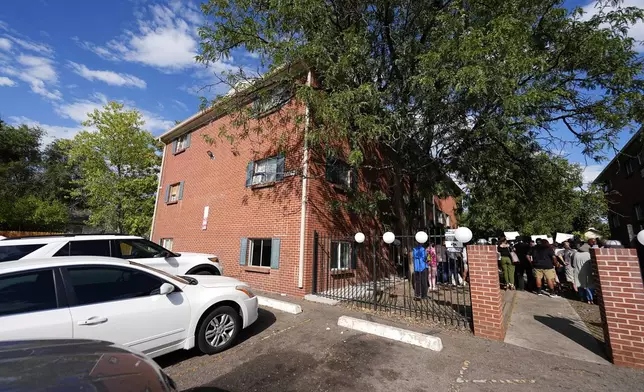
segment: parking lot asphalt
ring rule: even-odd
[[[445,348],[441,353],[337,327],[338,316],[346,315],[380,321],[371,316],[342,307],[317,304],[289,297],[287,300],[301,304],[305,312],[295,315],[268,309],[261,309],[258,321],[241,333],[237,345],[222,353],[210,356],[200,355],[195,351],[181,351],[157,358],[158,362],[177,383],[182,391],[207,392],[298,391],[368,391],[372,392],[433,391],[556,391],[583,390],[587,392],[624,390],[639,391],[644,390],[644,372],[607,365],[584,362],[473,337],[471,334],[437,328],[407,327],[425,333],[430,333],[441,337]]]

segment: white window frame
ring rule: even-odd
[[[251,185],[259,185],[273,182],[277,181],[278,156],[271,157],[256,161],[253,162],[253,174],[251,182]],[[269,171],[273,166],[275,171]],[[266,166],[262,169],[261,165],[265,165]]]
[[[331,248],[336,247],[335,257],[336,255],[337,259],[335,260],[331,259],[331,271],[346,271],[351,269],[351,243],[347,241],[331,241]],[[346,252],[346,267],[342,267],[342,259]],[[334,254],[332,251],[332,255]]]
[[[173,238],[161,238],[160,241],[160,245],[164,248],[170,251],[172,251],[173,245]]]
[[[263,116],[279,109],[284,106],[290,101],[292,93],[288,86],[279,86],[268,92],[264,93],[266,95],[256,98],[252,103],[252,108],[253,114],[257,117]]]
[[[250,245],[248,253],[247,266],[253,267],[266,268],[271,268],[271,259],[270,254],[272,251],[272,238],[249,238],[248,241]],[[264,242],[268,242],[270,244],[269,257],[269,262],[267,266],[261,266],[261,262],[263,258]],[[253,265],[253,256],[255,249],[255,242],[260,240],[260,255],[259,259],[260,261],[260,265]]]
[[[177,183],[169,185],[168,199],[167,203],[173,203],[178,202],[179,198],[180,188],[181,184],[180,183]],[[176,189],[176,193],[173,194],[173,191]],[[173,200],[173,195],[174,195],[175,198]]]
[[[187,134],[181,136],[176,139],[176,149],[175,154],[176,154],[187,149]]]

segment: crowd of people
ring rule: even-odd
[[[595,239],[590,239],[585,242],[573,239],[564,242],[560,244],[552,244],[546,239],[533,240],[528,238],[520,238],[515,242],[511,242],[503,237],[498,240],[497,248],[499,267],[502,272],[502,287],[508,290],[525,290],[534,292],[539,295],[545,295],[558,299],[563,290],[571,290],[577,293],[581,300],[590,304],[594,303],[595,298],[594,293],[595,283],[592,271],[590,249],[599,247]]]
[[[422,299],[427,297],[428,293],[438,291],[438,285],[441,284],[452,286],[458,286],[467,285],[468,274],[469,272],[467,261],[467,252],[465,248],[461,249],[447,248],[445,241],[441,244],[434,244],[430,241],[428,245],[417,244],[412,251],[414,266],[414,294],[416,299]]]

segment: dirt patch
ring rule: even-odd
[[[570,304],[582,320],[585,323],[591,334],[600,344],[605,344],[601,317],[599,306],[582,302],[576,299],[568,298]]]

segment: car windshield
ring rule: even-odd
[[[146,269],[163,275],[168,278],[181,282],[183,284],[189,284],[189,282],[185,279],[175,275],[170,274],[158,269],[142,264],[132,261],[129,262],[129,263],[136,266],[141,267]]]

